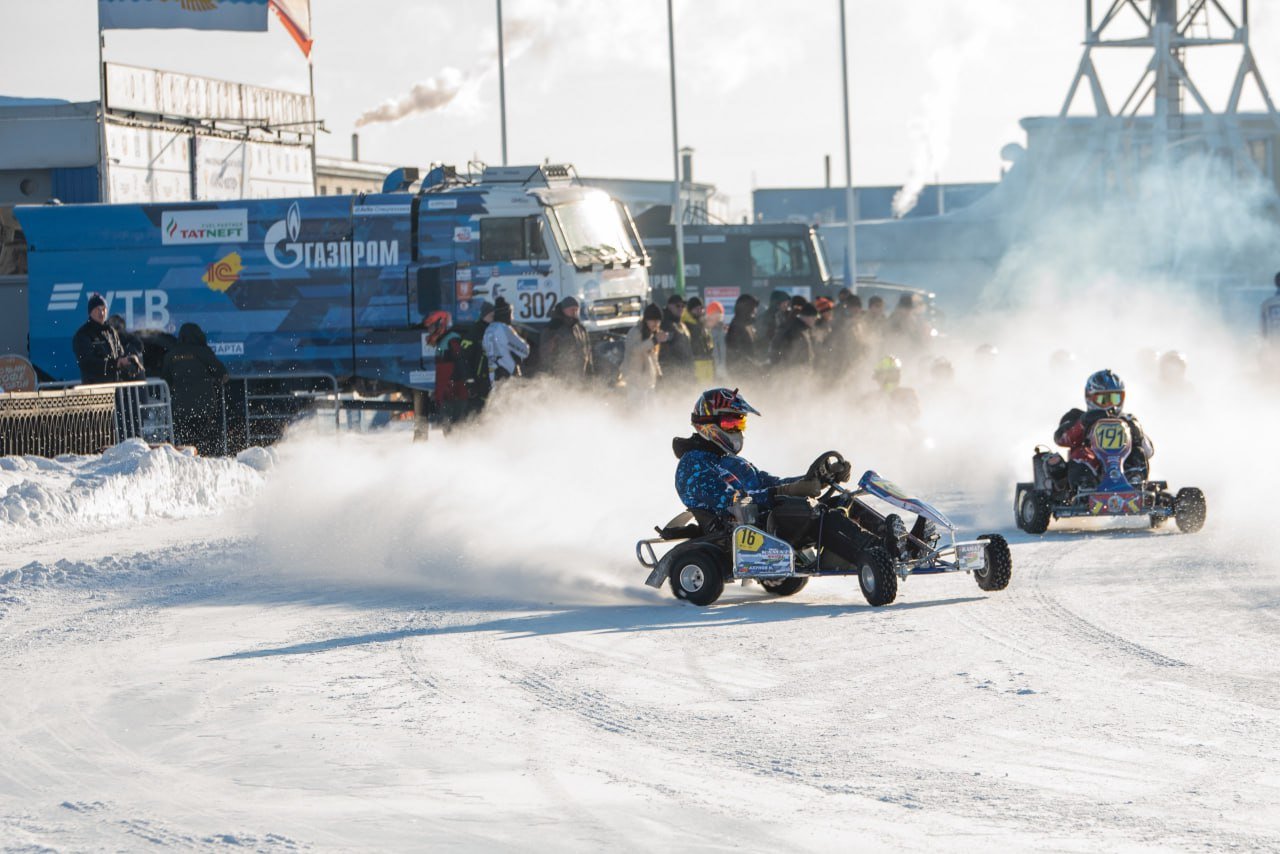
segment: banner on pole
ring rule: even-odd
[[[266,31],[268,27],[267,16],[268,0],[98,0],[99,29],[173,29]]]
[[[311,21],[310,0],[270,0],[270,6],[276,13],[282,24],[289,33],[305,56],[309,57],[313,43]]]

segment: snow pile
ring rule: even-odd
[[[248,502],[262,485],[261,467],[269,467],[270,457],[253,456],[251,462],[196,457],[165,446],[153,449],[141,440],[129,440],[95,456],[66,455],[52,460],[33,456],[0,458],[0,543],[12,544],[45,537],[56,531],[112,528],[152,518],[185,518],[212,513]]]

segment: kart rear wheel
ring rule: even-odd
[[[1016,508],[1016,521],[1019,528],[1030,534],[1042,534],[1047,530],[1051,516],[1051,509],[1049,497],[1044,491],[1032,489],[1021,492],[1019,504]]]
[[[809,578],[805,576],[792,577],[775,579],[760,579],[760,585],[765,591],[775,596],[782,597],[792,596],[799,592],[807,585]]]
[[[896,599],[898,580],[889,557],[882,548],[876,547],[864,551],[857,561],[859,572],[859,582],[864,596],[870,605],[877,607],[889,604]]]
[[[1196,533],[1203,527],[1206,518],[1207,507],[1205,496],[1199,488],[1187,487],[1178,491],[1174,503],[1174,515],[1177,526],[1183,533]]]
[[[1001,534],[982,534],[977,539],[987,541],[986,552],[986,564],[984,568],[973,572],[977,585],[984,591],[997,591],[1006,589],[1011,579],[1012,567],[1012,558],[1008,543]]]
[[[692,548],[685,551],[672,561],[669,573],[670,584],[675,597],[703,607],[711,605],[720,597],[724,589],[723,569],[718,555],[712,550],[705,548]]]

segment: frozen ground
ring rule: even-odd
[[[382,505],[345,476],[320,498],[313,454],[353,455],[356,470],[374,469],[364,448],[302,447],[272,457],[210,462],[134,447],[48,465],[5,459],[0,501],[11,520],[0,526],[0,846],[5,851],[154,850],[831,850],[835,849],[1280,850],[1280,579],[1264,552],[1234,558],[1231,530],[1212,522],[1203,534],[1097,531],[1014,537],[1015,577],[1007,592],[984,595],[968,576],[912,578],[892,607],[869,609],[852,580],[818,580],[792,600],[768,600],[755,588],[732,588],[715,608],[697,609],[646,589],[621,532],[641,533],[649,518],[596,528],[604,557],[574,555],[575,574],[604,580],[577,597],[551,582],[550,565],[483,542],[485,527],[462,529],[450,544],[432,526],[374,577],[342,549],[369,520],[404,502],[437,519],[444,513],[418,493],[382,487]],[[944,500],[972,525],[986,520],[973,496],[952,492]],[[391,466],[403,471],[408,450],[385,451]],[[141,491],[167,496],[168,505],[138,503]],[[318,520],[308,529],[285,504]]]

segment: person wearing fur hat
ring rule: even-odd
[[[115,330],[107,322],[107,307],[105,299],[99,293],[92,293],[88,302],[88,319],[73,336],[72,347],[80,369],[82,385],[119,382],[122,371],[130,361]]]

